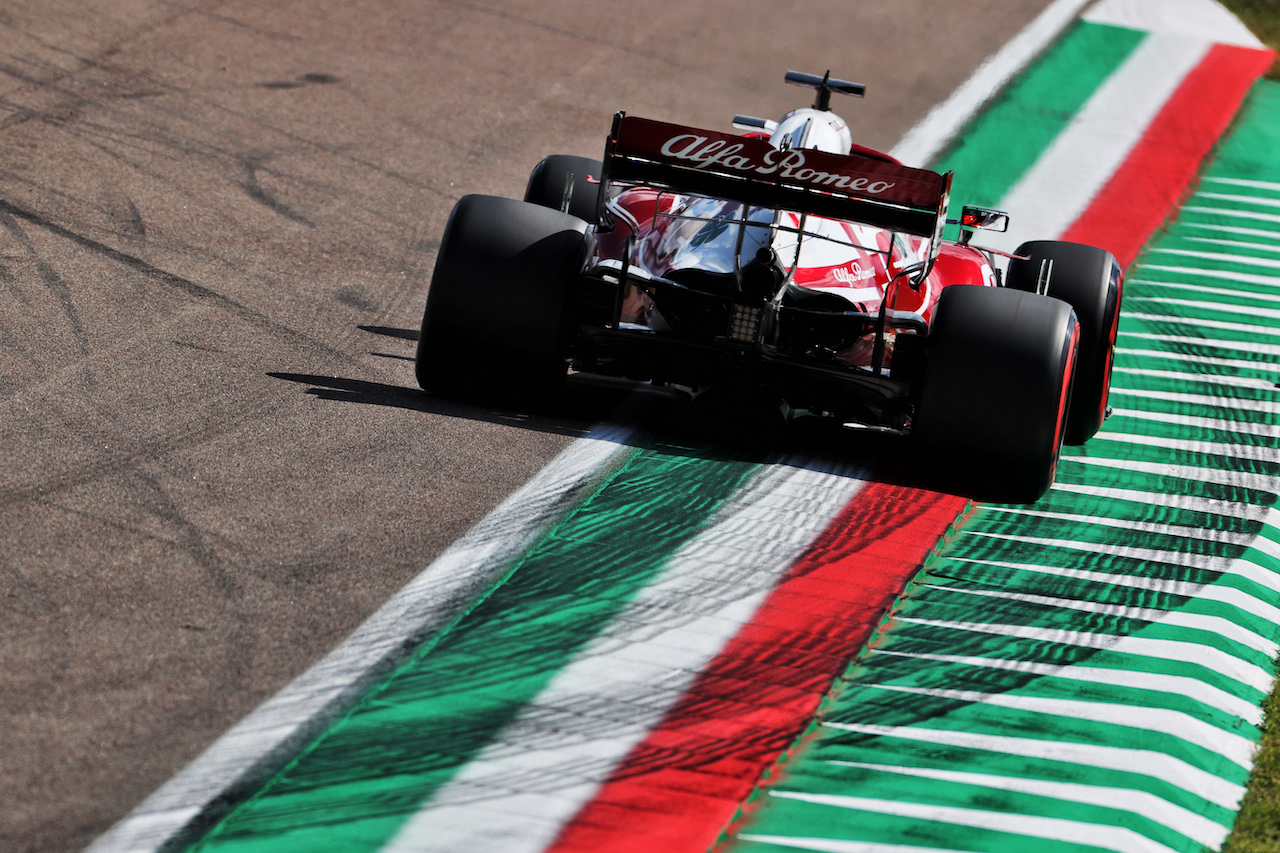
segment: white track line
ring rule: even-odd
[[[1179,438],[1162,438],[1139,433],[1126,434],[1118,427],[1109,426],[1106,431],[1098,434],[1095,440],[1110,441],[1143,447],[1159,448],[1170,452],[1168,456],[1195,454],[1222,456],[1238,460],[1261,461],[1273,463],[1280,461],[1280,448],[1256,444],[1249,444],[1214,442]]]
[[[1158,639],[1135,636],[1118,636],[1101,632],[1071,631],[1066,629],[967,621],[925,619],[912,617],[900,617],[902,623],[974,633],[1025,639],[1048,643],[1060,643],[1119,654],[1130,654],[1183,664],[1199,665],[1225,678],[1265,695],[1270,689],[1275,678],[1269,670],[1243,661],[1232,655],[1197,641]],[[1141,710],[1130,706],[1131,711]]]
[[[1217,349],[1243,351],[1263,356],[1274,357],[1280,356],[1280,346],[1268,345],[1247,341],[1192,336],[1134,332],[1126,331],[1122,333],[1122,340],[1137,339],[1163,342],[1200,347],[1212,347]],[[1259,362],[1265,364],[1270,362]],[[1121,350],[1126,348],[1121,346]]]
[[[1265,192],[1274,192],[1280,195],[1280,183],[1271,181],[1262,181],[1247,179],[1208,176],[1203,179],[1203,183],[1219,183],[1261,190]]]
[[[1269,243],[1261,243],[1254,241],[1231,240],[1197,237],[1184,237],[1187,241],[1192,242],[1226,246],[1260,252],[1280,253],[1280,247]]]
[[[1230,297],[1243,297],[1264,302],[1280,302],[1280,293],[1262,293],[1252,289],[1245,292],[1238,288],[1216,287],[1205,284],[1200,284],[1181,282],[1171,282],[1148,278],[1126,278],[1126,286],[1139,285],[1149,285],[1169,289],[1187,290],[1193,292],[1213,294]],[[1230,303],[1217,303],[1219,307]],[[1191,268],[1177,268],[1184,271]]]
[[[1156,247],[1150,250],[1152,253],[1170,254],[1199,259],[1209,259],[1225,263],[1274,269],[1280,268],[1280,260],[1250,256],[1227,254],[1220,252],[1201,251],[1182,249]],[[1278,251],[1274,247],[1271,251]]]
[[[1140,266],[1144,274],[1148,274],[1153,271],[1171,272],[1193,276],[1239,282],[1275,288],[1280,286],[1280,276],[1251,273],[1242,273],[1237,271],[1208,269],[1195,267],[1179,266],[1145,263]],[[1243,292],[1242,295],[1248,296],[1250,292]]]
[[[1119,726],[1180,739],[1191,745],[1201,747],[1230,761],[1246,771],[1250,769],[1256,744],[1251,738],[1229,732],[1185,712],[1153,707],[1143,707],[1122,703],[1057,698],[1011,693],[988,693],[972,690],[916,687],[890,684],[866,684],[865,688],[950,700],[974,706],[979,705],[1079,721]]]
[[[1163,314],[1149,314],[1133,312],[1126,312],[1125,316],[1131,319],[1157,322],[1178,323],[1198,328],[1217,329],[1248,334],[1256,339],[1274,338],[1280,335],[1280,327],[1224,321],[1212,320],[1202,318]],[[1248,350],[1261,350],[1251,341],[1237,341],[1237,348]]]
[[[937,822],[992,831],[1020,834],[1032,838],[1045,838],[1124,853],[1175,853],[1172,849],[1126,827],[1090,823],[1041,815],[1026,815],[964,807],[934,805],[842,795],[809,794],[787,791],[773,791],[772,796],[827,806]],[[859,851],[857,844],[845,842],[844,848],[808,848],[813,849]]]
[[[1081,525],[1107,527],[1131,532],[1174,537],[1191,540],[1239,545],[1247,545],[1255,539],[1255,534],[1167,523],[1137,521],[1126,519],[1042,510],[1021,506],[985,505],[983,511],[989,513],[1028,516]],[[1275,614],[1280,623],[1280,609]],[[962,558],[952,558],[969,562]]]
[[[891,843],[882,843],[818,838],[752,834],[739,835],[740,840],[821,853],[939,853],[939,848]],[[975,853],[967,849],[962,850],[948,847],[943,853]]]
[[[1125,811],[1169,828],[1200,844],[1216,847],[1221,841],[1225,828],[1217,822],[1144,791],[1122,788],[1035,779],[1018,776],[1004,776],[966,771],[958,771],[845,761],[831,761],[832,765],[856,768],[1023,794]]]
[[[1141,504],[1145,506],[1158,506],[1202,512],[1236,518],[1255,520],[1266,515],[1266,508],[1244,502],[1206,498],[1198,495],[1161,493],[1142,490],[1101,486],[1096,483],[1080,484],[1057,482],[1051,487],[1051,491],[1086,495],[1114,500],[1122,500]],[[1129,417],[1147,413],[1125,412]],[[1156,420],[1165,420],[1164,416],[1157,415]]]
[[[1156,578],[1080,568],[1066,568],[1050,565],[961,558],[949,558],[956,562],[1042,574],[1058,578],[1119,586],[1134,589],[1220,603],[1262,620],[1280,624],[1280,609],[1270,603],[1270,586],[1265,597],[1257,593],[1218,583],[1198,583],[1187,580]],[[1259,714],[1261,708],[1253,707]],[[1078,665],[1069,668],[1074,670]]]
[[[1225,616],[1184,610],[1169,610],[1049,595],[994,589],[972,589],[967,587],[926,584],[926,588],[938,590],[957,596],[969,595],[1016,602],[1031,605],[1042,612],[1063,611],[1068,610],[1105,616],[1112,618],[1156,622],[1164,626],[1203,631],[1261,653],[1269,658],[1274,656],[1277,643]]]
[[[1236,410],[1247,413],[1252,413],[1271,406],[1269,400],[1220,395],[1135,389],[1113,386],[1110,390],[1110,396],[1117,397],[1136,398],[1142,400],[1168,402],[1175,403],[1179,407],[1190,405],[1202,405],[1219,411]],[[1263,427],[1264,431],[1254,434],[1274,434],[1275,426],[1270,424],[1251,424],[1247,422],[1241,422],[1238,432],[1248,432],[1251,425]],[[1173,419],[1179,413],[1169,413],[1168,418]],[[1158,419],[1165,419],[1163,412]]]
[[[1084,683],[1159,692],[1188,699],[1230,715],[1236,716],[1255,726],[1262,722],[1262,710],[1256,703],[1191,677],[1166,673],[1154,673],[1128,669],[1097,667],[1079,663],[1051,664],[1023,660],[972,656],[898,652],[872,649],[871,656],[880,655],[962,665],[1001,671],[1009,671]]]
[[[1106,746],[1087,743],[1002,735],[993,735],[915,726],[892,726],[832,723],[823,723],[826,728],[862,734],[907,740],[947,747],[967,748],[1048,761],[1057,761],[1142,775],[1170,785],[1225,808],[1235,810],[1244,792],[1243,788],[1167,754],[1144,749]]]

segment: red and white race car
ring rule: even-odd
[[[828,109],[832,92],[862,96],[862,85],[789,71],[786,81],[817,90],[816,102],[775,122],[735,116],[738,135],[617,114],[601,161],[566,155],[549,156],[534,169],[523,201],[471,194],[458,201],[446,226],[427,300],[416,361],[417,381],[429,393],[517,402],[553,392],[570,370],[704,389],[727,383],[773,395],[784,412],[820,415],[907,435],[920,449],[978,468],[1009,500],[1034,500],[1051,486],[1062,443],[1086,442],[1105,418],[1122,284],[1121,268],[1107,251],[1077,244],[1039,240],[1019,247],[1002,273],[992,253],[969,244],[974,229],[1006,229],[1004,212],[964,206],[958,241],[943,240],[952,175],[906,166],[882,153],[854,145],[847,124]]]

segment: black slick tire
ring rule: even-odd
[[[1052,261],[1047,295],[1071,304],[1079,320],[1081,340],[1065,442],[1072,445],[1083,444],[1099,430],[1106,414],[1120,308],[1123,277],[1118,262],[1109,252],[1092,246],[1058,241],[1031,241],[1021,245],[1014,254],[1021,257],[1010,260],[1006,276],[1006,287],[1017,290],[1035,293],[1044,261]]]
[[[557,392],[567,373],[566,359],[572,328],[572,292],[585,252],[587,224],[579,218],[517,200],[469,194],[458,201],[446,225],[427,298],[414,365],[419,385],[431,394],[521,406],[536,405]]]
[[[1047,491],[1054,479],[1065,428],[1079,333],[1072,308],[1060,300],[1008,289],[968,285],[955,285],[945,288],[937,304],[927,342],[924,376],[911,436],[933,462],[999,500],[1010,502],[1033,502]]]
[[[572,186],[567,213],[588,222],[594,222],[596,217],[602,167],[601,161],[575,155],[552,155],[543,159],[532,171],[524,197],[526,202],[557,210],[563,210],[566,188],[572,179]]]

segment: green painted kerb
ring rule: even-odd
[[[965,129],[964,133],[931,166],[940,171],[955,170],[952,198],[955,205],[972,204],[995,207],[1067,125],[1106,78],[1127,59],[1146,35],[1139,31],[1078,21],[1035,65],[1022,75]]]

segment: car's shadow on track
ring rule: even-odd
[[[783,423],[763,415],[744,416],[740,409],[719,407],[699,410],[696,400],[678,418],[647,425],[654,432],[710,441],[725,453],[753,454],[763,461],[777,460],[781,456],[809,467],[828,469],[841,465],[855,472],[855,476],[888,484],[956,495],[984,502],[1005,500],[995,479],[965,467],[964,460],[942,459],[923,452],[908,437],[845,425],[829,418],[803,417]]]
[[[636,428],[670,448],[686,447],[702,456],[774,461],[783,456],[806,465],[828,468],[843,464],[863,477],[887,483],[959,495],[983,501],[1001,499],[981,478],[966,474],[944,460],[922,458],[907,438],[844,427],[815,417],[783,424],[763,415],[701,404],[675,392],[616,384],[605,386],[596,381],[568,381],[561,395],[534,410],[520,410],[487,404],[434,397],[416,388],[346,378],[271,371],[272,378],[310,386],[305,392],[321,400],[392,407],[455,418],[463,418],[567,436],[585,436],[595,425],[606,422]]]
[[[266,373],[270,378],[310,386],[304,392],[320,400],[396,408],[450,417],[519,426],[526,429],[562,435],[581,436],[621,403],[626,391],[617,389],[598,389],[585,392],[569,392],[561,399],[547,401],[535,411],[520,411],[481,400],[456,400],[427,394],[414,385],[404,386],[351,378],[316,374],[274,371]],[[419,337],[418,330],[374,325],[359,325],[359,329],[403,346],[402,342],[416,343]],[[406,353],[373,351],[370,355],[413,364],[413,355],[411,350]]]
[[[305,393],[322,400],[397,408],[445,416],[518,426],[528,429],[564,435],[581,436],[589,430],[591,423],[583,418],[559,415],[549,408],[546,412],[519,411],[477,402],[459,401],[429,395],[417,388],[341,377],[272,371],[265,374],[271,378],[309,386]]]
[[[585,436],[596,424],[611,423],[639,430],[643,434],[632,441],[658,441],[671,448],[684,447],[701,455],[772,461],[782,457],[817,467],[843,466],[863,477],[891,484],[959,495],[982,501],[997,501],[1002,498],[980,472],[963,470],[959,460],[938,459],[922,454],[908,438],[845,426],[828,418],[804,417],[783,421],[775,407],[735,394],[705,394],[695,399],[683,391],[586,375],[571,375],[558,395],[519,410],[485,399],[461,400],[433,396],[415,387],[315,374],[269,372],[271,378],[311,386],[304,392],[322,400],[391,407],[454,418],[462,418],[569,436]],[[417,342],[418,331],[377,326],[360,326],[362,330],[389,338]],[[378,356],[412,361],[411,357],[377,352]]]

